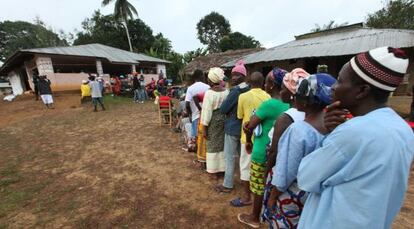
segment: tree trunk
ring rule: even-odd
[[[130,51],[133,52],[131,41],[129,31],[128,29],[126,20],[124,18],[123,23],[124,25],[126,30],[128,42],[129,44]]]
[[[127,21],[124,17],[123,23],[126,30],[128,42],[129,44],[130,52],[133,52],[131,41],[129,31],[127,25]],[[131,65],[131,73],[137,72],[136,71],[136,67],[135,65]]]

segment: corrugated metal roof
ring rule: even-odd
[[[349,27],[343,30],[339,29],[310,34],[306,34],[302,36],[298,36],[296,40],[265,50],[242,57],[246,64],[251,64],[261,62],[269,62],[281,60],[293,59],[311,57],[336,56],[351,55],[370,50],[374,48],[385,46],[390,46],[399,48],[414,47],[414,30],[384,29],[362,28]],[[223,67],[231,67],[235,65],[236,59],[223,65]]]
[[[108,46],[100,44],[86,44],[88,45],[83,45],[63,47],[52,47],[46,48],[26,49],[19,51],[24,52],[45,54],[77,56],[94,57],[107,59],[109,61],[115,63],[120,63],[137,64],[140,62],[148,62],[167,63],[171,62],[157,58],[151,57],[143,54],[131,52]]]

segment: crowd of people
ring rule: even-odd
[[[389,47],[381,47],[355,56],[343,66],[337,79],[322,70],[311,74],[300,68],[288,71],[275,67],[265,76],[259,72],[248,74],[243,62],[239,61],[232,70],[226,87],[224,71],[219,68],[211,68],[206,78],[201,70],[196,70],[192,76],[193,83],[189,86],[185,95],[180,98],[177,128],[182,132],[186,150],[197,154],[194,163],[218,181],[214,191],[231,195],[236,187],[242,195],[228,199],[230,207],[247,209],[236,216],[240,223],[256,228],[265,222],[272,228],[389,228],[401,207],[407,187],[409,173],[414,154],[414,133],[408,124],[393,110],[387,106],[388,97],[401,83],[408,67],[408,58],[402,50]],[[240,185],[235,185],[234,176],[238,163]]]
[[[94,111],[97,111],[97,105],[101,105],[102,110],[106,110],[103,104],[103,95],[106,93],[110,93],[114,96],[126,95],[126,92],[130,92],[132,97],[133,102],[137,103],[142,104],[147,100],[151,98],[155,99],[155,98],[167,93],[167,81],[161,73],[157,82],[152,78],[150,82],[146,83],[144,76],[141,74],[138,78],[138,74],[135,72],[128,77],[120,76],[111,76],[109,82],[105,82],[105,81],[102,77],[98,77],[94,74],[90,74],[87,80],[83,80],[80,87],[81,91],[81,103],[84,104],[92,101],[94,107]]]

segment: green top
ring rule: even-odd
[[[252,152],[251,160],[257,163],[261,163],[262,164],[266,162],[266,146],[270,143],[270,139],[268,135],[269,132],[273,126],[276,119],[287,110],[289,109],[289,104],[284,103],[280,100],[272,98],[272,99],[266,101],[262,103],[256,111],[256,115],[261,121],[262,128],[262,132],[260,136],[255,136],[254,141]]]

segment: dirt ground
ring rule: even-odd
[[[244,228],[237,222],[236,215],[251,209],[235,209],[229,206],[229,200],[238,195],[239,183],[233,194],[216,194],[212,188],[217,182],[192,164],[195,154],[184,152],[181,148],[179,135],[172,132],[166,127],[159,127],[155,105],[149,102],[143,105],[133,104],[130,100],[106,98],[108,111],[93,113],[90,107],[82,107],[79,103],[79,97],[74,95],[57,95],[55,110],[48,110],[28,96],[11,103],[0,102],[0,228]],[[414,171],[411,169],[410,184],[404,205],[392,228],[414,228]],[[409,98],[399,98],[396,104],[408,104]]]

